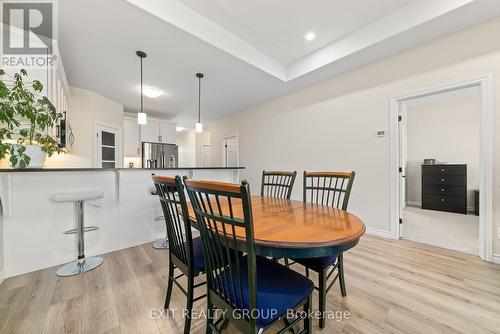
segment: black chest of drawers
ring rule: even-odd
[[[467,165],[463,164],[444,164],[440,165],[421,165],[422,175],[422,209],[427,209],[467,214]]]

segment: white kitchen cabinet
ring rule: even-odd
[[[147,124],[140,126],[140,136],[141,142],[153,142],[175,144],[176,142],[176,124],[152,119],[148,119]]]
[[[136,118],[128,117],[124,117],[123,134],[123,141],[124,157],[138,157],[140,152],[139,149],[139,126]]]
[[[160,142],[165,143],[171,144],[175,144],[176,142],[176,123],[160,122],[160,132],[159,130],[160,138]]]
[[[159,142],[159,132],[160,122],[156,120],[150,119],[148,119],[146,125],[140,125],[140,134],[141,142]]]

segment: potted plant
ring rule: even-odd
[[[62,151],[54,137],[50,133],[53,126],[59,122],[62,116],[56,109],[46,96],[40,96],[43,86],[41,82],[37,80],[30,82],[22,80],[28,76],[26,70],[22,69],[19,73],[15,73],[13,77],[0,68],[0,160],[8,157],[12,168],[39,168],[43,167],[46,157]]]

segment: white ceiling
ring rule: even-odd
[[[283,64],[290,64],[311,53],[334,42],[381,17],[411,2],[412,0],[312,0],[305,1],[275,0],[179,0],[189,7],[257,48]],[[316,40],[309,42],[305,42],[304,35],[311,31],[316,32]]]
[[[149,54],[144,63],[145,85],[159,87],[166,94],[156,99],[146,99],[145,107],[148,113],[174,120],[186,125],[193,124],[197,116],[197,89],[196,72],[203,72],[206,76],[203,82],[202,121],[218,119],[402,51],[481,21],[500,15],[500,1],[496,0],[310,0],[306,1],[290,0],[105,0],[60,0],[59,5],[59,45],[70,85],[92,90],[123,104],[128,112],[136,112],[139,106],[139,61],[135,54],[135,50],[143,50]],[[315,30],[318,39],[311,43],[304,41],[304,33]]]

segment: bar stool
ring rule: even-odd
[[[97,230],[100,228],[96,226],[92,226],[84,227],[84,202],[90,200],[95,200],[103,198],[103,192],[90,192],[86,193],[58,194],[53,196],[52,200],[57,203],[74,202],[75,204],[77,216],[77,228],[62,232],[65,234],[76,234],[78,242],[78,260],[65,264],[56,271],[57,276],[63,277],[77,275],[95,269],[103,263],[103,258],[99,257],[85,257],[84,250],[84,233]]]
[[[168,249],[168,237],[153,241],[152,247],[159,250]],[[163,221],[165,220],[164,216],[160,216],[155,218],[155,221]]]

